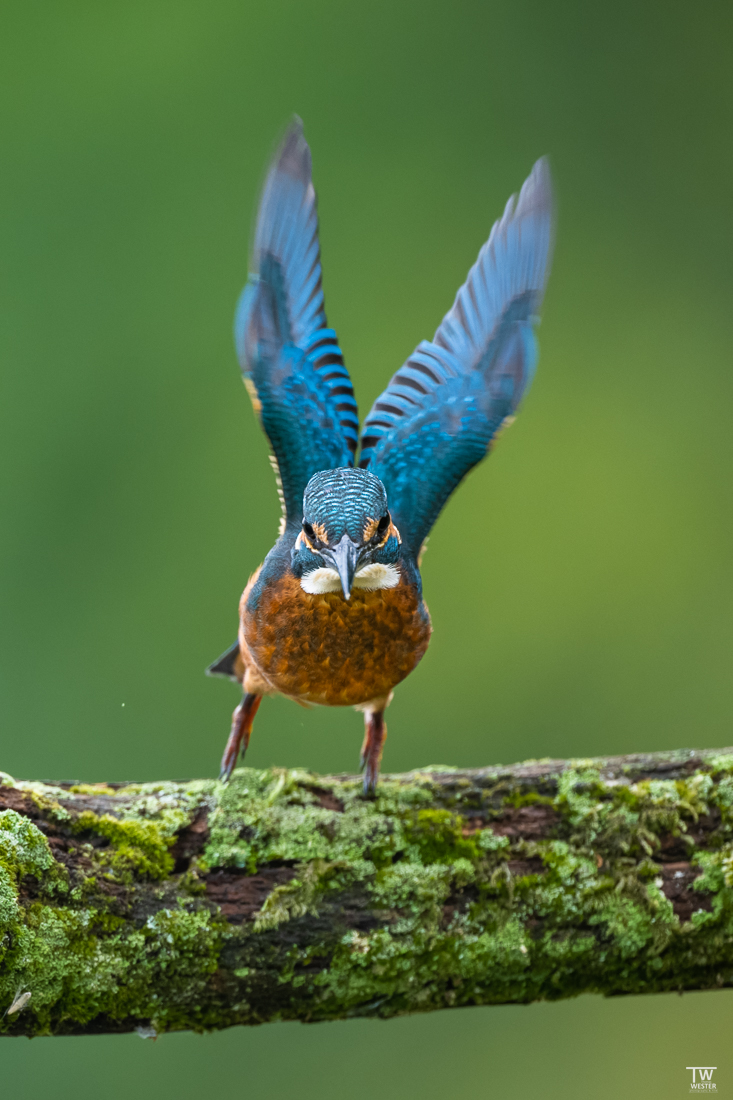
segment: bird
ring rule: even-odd
[[[423,340],[391,379],[359,429],[357,403],[336,332],[326,323],[316,194],[313,186],[311,154],[300,119],[294,116],[267,170],[256,219],[249,276],[235,311],[235,344],[245,384],[270,445],[282,508],[279,537],[260,567],[251,575],[240,600],[238,640],[206,670],[234,680],[242,689],[221,763],[220,779],[227,782],[249,743],[254,719],[263,696],[281,694],[302,705],[350,706],[364,713],[365,731],[361,754],[364,796],[375,796],[386,733],[384,714],[396,686],[414,670],[428,648],[432,627],[422,588],[420,560],[429,533],[451,493],[492,448],[502,428],[510,424],[534,374],[538,351],[534,330],[546,285],[554,239],[553,195],[547,158],[538,159],[518,194],[510,198],[431,341]]]

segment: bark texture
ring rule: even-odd
[[[321,777],[299,770],[238,770],[228,786],[212,782],[93,785],[16,782],[0,772],[0,1016],[0,1034],[21,1035],[209,1029],[281,1019],[317,1020],[390,1015],[462,1005],[557,999],[593,990],[607,995],[721,987],[733,984],[733,748],[571,761],[541,761],[467,771],[439,768],[382,778],[376,800],[365,800],[354,776]]]

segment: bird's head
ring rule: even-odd
[[[348,600],[353,589],[373,590],[393,587],[399,583],[400,536],[390,517],[385,487],[377,476],[363,469],[345,467],[316,473],[308,483],[304,495],[302,528],[297,537],[292,552],[293,567],[304,590],[310,593],[340,592]]]

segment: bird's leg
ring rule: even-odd
[[[365,709],[365,735],[361,751],[360,770],[364,771],[363,791],[366,796],[373,795],[376,791],[384,742],[386,738],[387,730],[384,718],[386,703],[379,709]]]
[[[243,757],[249,743],[253,721],[263,696],[252,693],[245,693],[240,703],[233,712],[231,729],[222,760],[219,779],[225,782],[228,781],[241,753]]]

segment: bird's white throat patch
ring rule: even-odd
[[[399,569],[393,564],[372,563],[358,570],[354,577],[353,588],[370,591],[395,587],[399,583],[400,575]],[[338,574],[333,568],[321,567],[304,574],[301,579],[300,583],[303,590],[310,594],[336,593],[342,591],[341,584]]]

